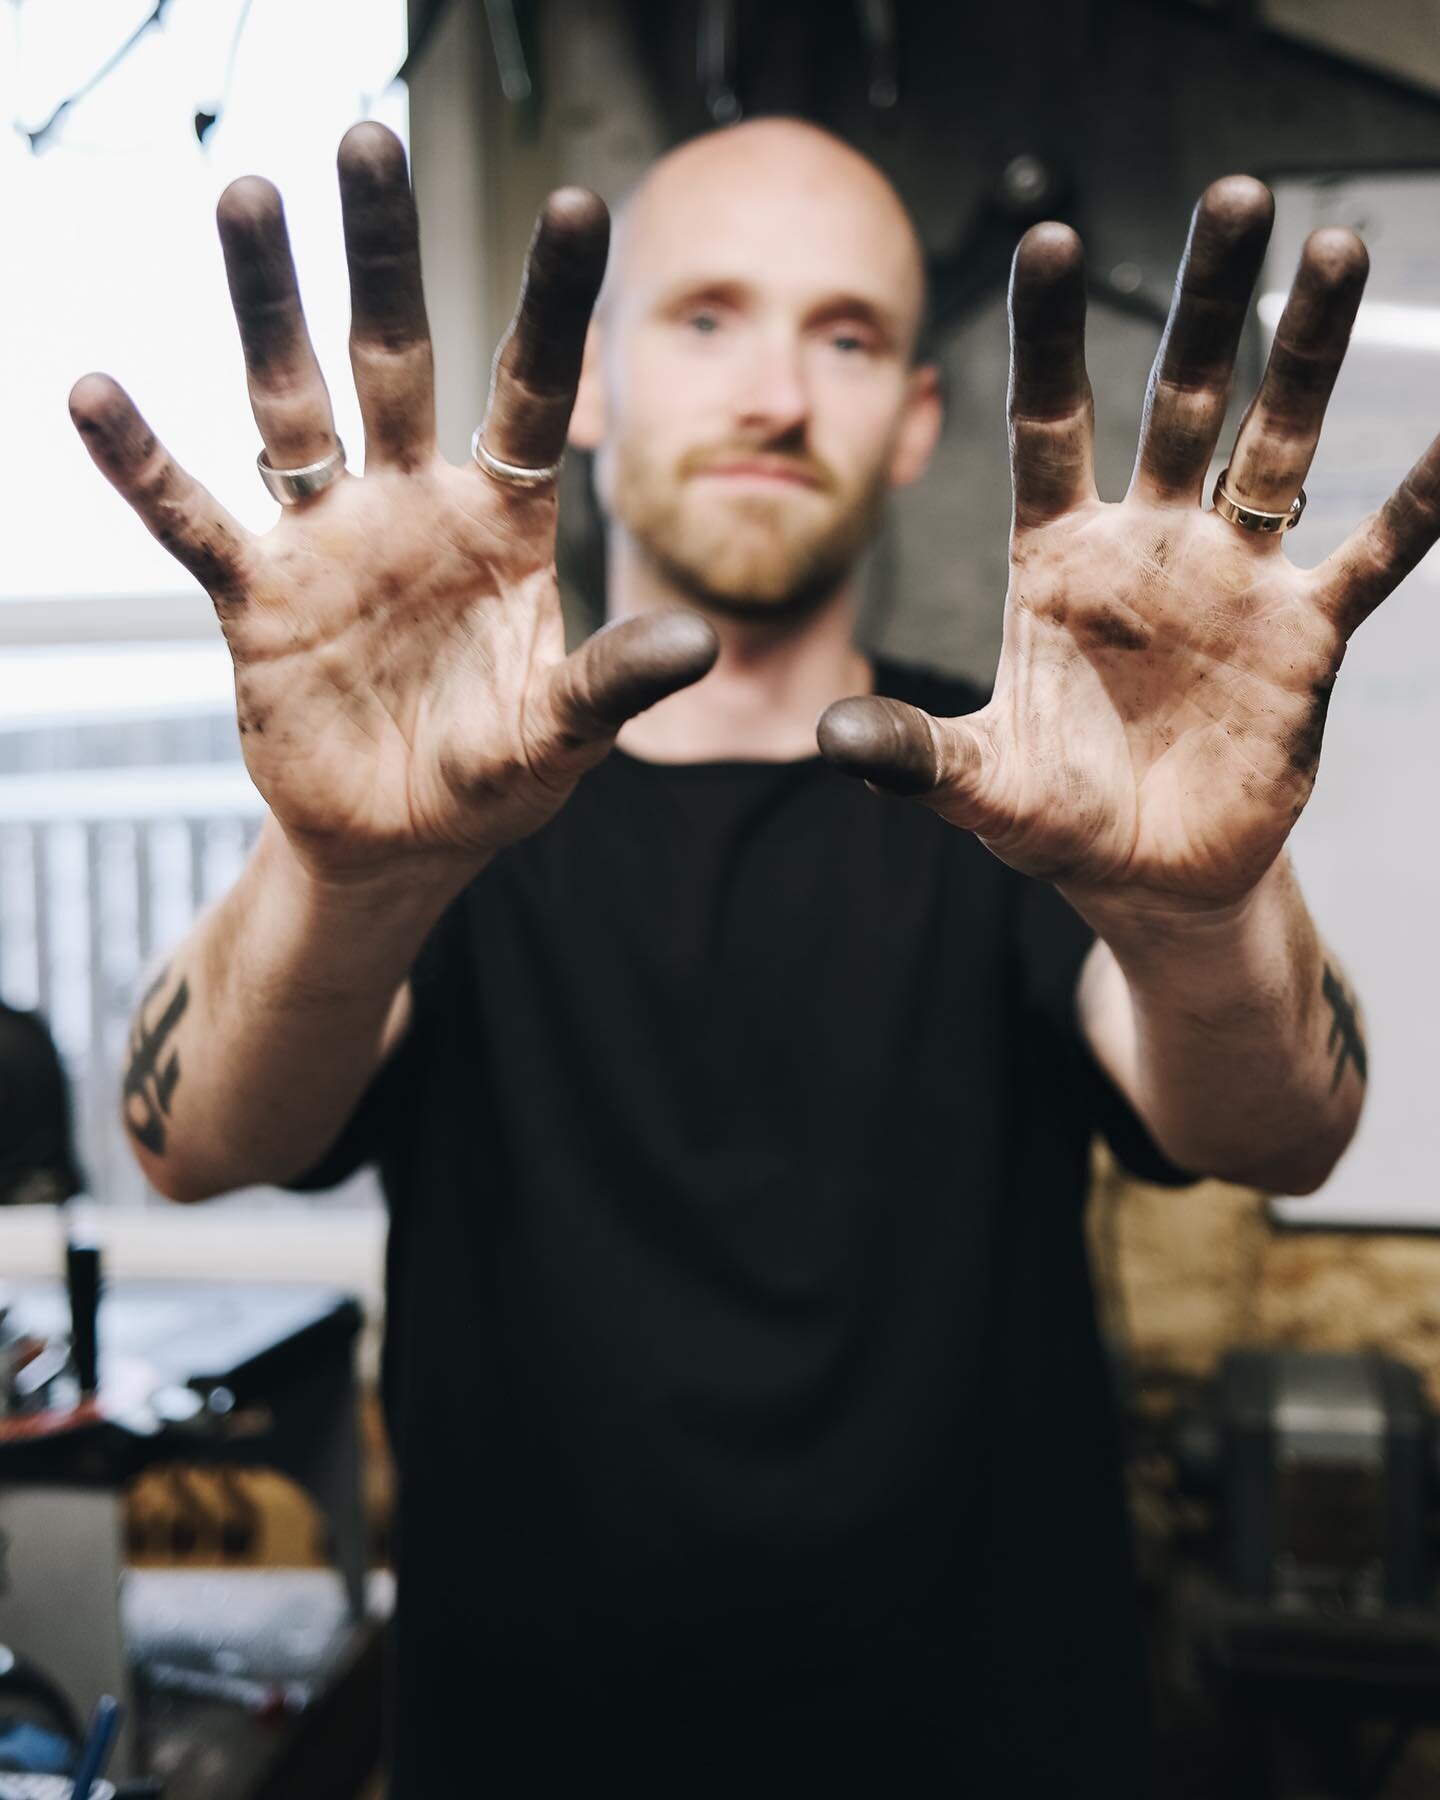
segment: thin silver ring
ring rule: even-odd
[[[550,484],[558,477],[563,464],[563,456],[553,464],[542,468],[531,468],[509,463],[495,457],[483,442],[483,424],[476,428],[471,441],[471,455],[479,466],[497,479],[522,488],[536,488]]]
[[[280,470],[273,468],[267,461],[263,449],[257,458],[257,468],[268,491],[283,506],[294,505],[323,491],[335,482],[345,470],[345,449],[337,439],[336,446],[327,456],[316,462],[296,469]]]
[[[1244,506],[1234,500],[1225,488],[1224,483],[1229,471],[1228,465],[1217,478],[1211,501],[1216,513],[1227,521],[1249,531],[1265,534],[1277,534],[1293,528],[1299,521],[1307,502],[1305,491],[1302,489],[1287,511],[1276,513]]]

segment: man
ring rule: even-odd
[[[661,161],[628,206],[580,381],[588,318],[606,257],[603,209],[574,190],[548,203],[470,467],[438,458],[414,215],[400,146],[378,126],[355,127],[339,152],[366,474],[344,476],[273,189],[252,179],[228,189],[218,215],[270,483],[287,504],[272,534],[252,538],[168,458],[113,382],[85,377],[71,407],[100,467],[213,596],[233,654],[246,760],[272,814],[240,882],[180,948],[138,1027],[154,1079],[128,1103],[139,1158],[158,1187],[183,1199],[262,1179],[323,1184],[369,1154],[380,1160],[392,1214],[387,1395],[400,1473],[397,1794],[554,1792],[580,1779],[686,1794],[711,1782],[762,1793],[1147,1791],[1116,1458],[1079,1230],[1088,1141],[1098,1125],[1136,1166],[1219,1174],[1297,1192],[1321,1182],[1355,1127],[1365,1060],[1338,969],[1307,916],[1282,848],[1313,782],[1326,704],[1347,636],[1436,537],[1440,446],[1320,570],[1293,568],[1275,531],[1296,504],[1363,284],[1364,249],[1345,231],[1314,234],[1214,509],[1202,491],[1271,214],[1266,190],[1243,177],[1215,183],[1199,203],[1125,501],[1094,495],[1079,243],[1053,224],[1025,237],[1012,282],[1013,576],[995,695],[870,662],[849,638],[853,564],[888,489],[921,474],[939,422],[934,373],[914,360],[923,286],[914,229],[878,172],[819,130],[768,120],[695,141]],[[566,657],[552,568],[555,472],[573,409],[609,518],[609,627]]]

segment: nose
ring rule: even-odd
[[[791,340],[773,337],[755,345],[747,362],[735,400],[736,424],[746,431],[769,440],[794,436],[803,431],[809,416],[809,398],[799,345]]]

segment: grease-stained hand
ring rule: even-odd
[[[1102,503],[1093,482],[1093,407],[1084,361],[1084,275],[1080,240],[1058,223],[1032,228],[1016,251],[1010,298],[1012,357],[1009,413],[1014,507],[1003,648],[992,701],[965,719],[938,719],[892,700],[853,698],[830,707],[819,722],[820,747],[833,762],[889,791],[912,795],[981,839],[1015,869],[1059,883],[1082,908],[1114,900],[1189,913],[1240,903],[1275,861],[1313,787],[1329,699],[1349,636],[1440,536],[1440,437],[1386,503],[1315,569],[1295,566],[1281,536],[1260,535],[1224,520],[1210,508],[1206,481],[1227,403],[1237,345],[1273,218],[1273,200],[1259,181],[1232,176],[1212,184],[1197,204],[1163,342],[1150,379],[1135,472],[1123,502]],[[1307,239],[1262,382],[1239,430],[1225,487],[1241,505],[1284,513],[1305,482],[1369,267],[1362,242],[1348,230],[1325,228]]]
[[[270,533],[251,535],[166,453],[120,387],[104,374],[82,377],[71,394],[71,413],[96,463],[156,536],[211,594],[233,658],[242,744],[251,775],[291,843],[314,873],[343,880],[403,868],[425,855],[465,867],[539,827],[608,749],[626,718],[703,674],[715,657],[714,635],[698,616],[680,611],[647,615],[604,630],[567,657],[553,563],[556,508],[553,487],[523,489],[436,450],[432,354],[421,284],[417,221],[402,145],[386,128],[367,122],[345,135],[338,161],[352,300],[351,358],[365,430],[364,470],[283,511]],[[519,309],[495,360],[484,442],[497,458],[529,468],[553,465],[563,451],[589,316],[607,258],[608,216],[596,196],[571,188],[550,197],[532,240]],[[337,444],[327,389],[302,314],[279,193],[266,181],[245,177],[222,195],[217,217],[257,423],[271,467],[292,470],[323,459]]]

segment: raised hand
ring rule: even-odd
[[[234,660],[240,732],[249,772],[293,846],[317,873],[351,877],[417,854],[467,864],[536,829],[561,805],[583,772],[603,757],[624,719],[703,674],[714,658],[714,638],[700,618],[680,611],[639,617],[601,632],[567,658],[553,564],[556,505],[553,483],[519,486],[471,462],[454,467],[435,448],[432,356],[421,285],[417,222],[402,146],[384,127],[364,123],[346,134],[338,158],[352,297],[351,359],[365,428],[364,479],[348,475],[285,510],[267,535],[251,535],[161,448],[125,393],[106,375],[85,376],[71,393],[71,413],[95,461],[158,539],[210,591]],[[604,268],[609,221],[594,195],[569,189],[552,196],[535,231],[518,313],[496,359],[483,442],[500,461],[531,470],[557,464],[563,450],[589,314]],[[279,195],[269,183],[248,177],[226,189],[217,214],[255,415],[270,466],[283,472],[322,462],[337,446],[329,400],[302,314]]]
[[[1034,227],[1017,250],[1011,292],[1012,367],[1009,411],[1014,499],[1010,579],[1001,659],[992,702],[966,719],[936,719],[893,700],[839,701],[821,718],[820,747],[831,760],[888,791],[915,795],[1022,872],[1056,881],[1080,904],[1114,898],[1179,910],[1221,908],[1244,897],[1276,859],[1314,784],[1327,706],[1348,637],[1440,536],[1440,438],[1386,504],[1316,569],[1297,568],[1285,555],[1282,537],[1248,530],[1211,510],[1204,484],[1224,416],[1234,357],[1274,211],[1268,190],[1248,177],[1230,177],[1209,187],[1196,208],[1168,324],[1150,381],[1135,474],[1123,502],[1102,503],[1093,484],[1092,402],[1083,358],[1084,278],[1079,239],[1056,223]],[[1301,492],[1364,285],[1367,255],[1353,232],[1324,228],[1308,238],[1262,383],[1239,432],[1224,486],[1241,506],[1284,515]]]

